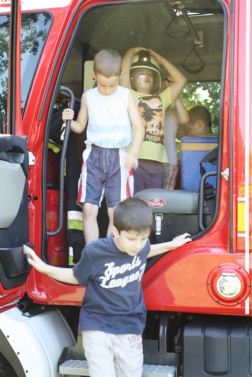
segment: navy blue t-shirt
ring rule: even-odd
[[[115,244],[113,238],[113,234],[107,238],[92,242],[85,246],[80,261],[73,268],[73,272],[78,281],[81,286],[87,286],[85,294],[82,303],[79,322],[79,331],[96,330],[114,334],[142,334],[145,325],[146,317],[146,312],[141,284],[141,280],[145,269],[147,257],[150,251],[150,244],[148,240],[144,248],[135,256],[131,256],[126,253],[119,250]]]

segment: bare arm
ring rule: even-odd
[[[71,268],[62,268],[49,265],[43,262],[35,253],[32,249],[25,245],[23,247],[24,253],[26,256],[28,261],[36,270],[53,278],[56,280],[70,284],[79,285],[78,281],[75,277],[73,273],[73,269]]]
[[[72,120],[71,125],[71,129],[72,131],[80,134],[81,133],[85,130],[87,124],[88,118],[88,113],[86,101],[86,93],[83,93],[81,101],[81,106],[79,111],[78,116],[76,121],[73,120],[74,116],[74,111],[68,108],[64,109],[64,110],[62,114],[63,123],[67,120]]]
[[[159,255],[172,250],[178,247],[182,246],[187,243],[192,241],[191,238],[187,238],[190,236],[187,232],[183,234],[176,237],[171,241],[165,243],[159,244],[151,245],[151,248],[150,253],[149,253],[147,258],[153,257],[154,256]]]
[[[167,71],[168,71],[170,76],[172,77],[171,92],[171,101],[175,101],[178,97],[182,91],[187,81],[186,77],[172,64],[170,62],[160,55],[154,52],[153,50],[149,49],[150,55],[154,57],[158,63],[164,66]]]
[[[120,80],[120,85],[126,88],[131,88],[130,73],[131,66],[134,55],[138,53],[139,51],[148,49],[141,47],[134,47],[136,48],[132,48],[127,51],[122,60],[122,72]]]
[[[183,102],[179,99],[181,98],[177,98],[175,101],[176,109],[174,109],[173,114],[174,120],[177,125],[180,124],[182,125],[188,123],[189,121],[189,115],[187,111],[184,106]]]
[[[138,162],[137,157],[139,153],[141,145],[143,141],[144,137],[144,129],[141,118],[139,113],[133,96],[131,92],[129,92],[128,111],[133,128],[134,126],[135,132],[134,139],[130,150],[127,157],[125,165],[128,169],[134,168],[135,170],[138,166]]]

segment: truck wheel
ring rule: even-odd
[[[7,360],[0,351],[0,377],[17,377],[17,376],[14,370],[10,364]]]

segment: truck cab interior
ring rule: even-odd
[[[226,44],[225,23],[225,10],[219,1],[201,0],[185,0],[176,2],[164,1],[154,1],[97,5],[85,12],[77,22],[75,32],[71,40],[60,80],[60,88],[55,88],[55,99],[48,118],[48,129],[47,136],[54,146],[45,151],[47,171],[44,172],[46,185],[45,195],[48,208],[43,208],[46,215],[46,232],[53,232],[58,221],[55,208],[55,216],[52,215],[60,180],[55,171],[55,159],[58,166],[65,141],[61,129],[61,111],[70,102],[70,91],[75,98],[75,109],[77,114],[81,96],[84,91],[95,86],[95,81],[92,76],[93,60],[96,53],[104,48],[117,50],[122,57],[129,48],[140,46],[152,49],[175,65],[187,77],[187,83],[180,97],[188,110],[197,105],[205,106],[211,112],[213,137],[185,137],[176,141],[180,167],[175,190],[157,189],[144,190],[136,195],[149,203],[153,203],[153,230],[150,241],[157,243],[168,241],[177,235],[186,232],[190,233],[195,238],[207,232],[215,220],[217,213],[219,180],[221,159],[220,161],[221,128],[223,93],[224,89],[222,84],[225,74]],[[64,184],[65,197],[64,201],[63,230],[56,235],[49,236],[48,248],[44,255],[49,262],[64,265],[68,263],[66,257],[61,257],[67,253],[68,244],[76,249],[75,262],[85,242],[82,235],[81,216],[81,208],[75,204],[79,174],[82,161],[81,155],[84,148],[85,133],[80,136],[71,132],[66,150],[66,174],[61,180]],[[106,236],[107,218],[105,199],[100,209],[98,219],[101,237]],[[200,161],[215,148],[214,157],[202,162],[203,174],[200,168]],[[66,212],[77,213],[74,227],[71,215],[67,217]],[[169,74],[161,65],[161,77],[165,79]],[[64,235],[67,226],[68,243]],[[60,148],[57,153],[53,152],[55,146]],[[64,250],[62,254],[54,250]]]

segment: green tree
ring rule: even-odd
[[[201,105],[207,108],[211,114],[212,122],[212,130],[214,134],[218,135],[219,108],[220,98],[220,82],[196,82],[194,83],[187,83],[180,97],[184,103],[185,106],[188,110],[197,105]]]
[[[22,14],[21,23],[21,66],[22,64],[24,54],[39,55],[40,49],[48,34],[48,23],[52,20],[52,16],[48,13],[43,12],[39,13],[32,13]],[[0,112],[6,115],[7,109],[7,89],[8,67],[8,51],[9,37],[10,15],[1,15],[0,18],[0,78]],[[23,102],[25,100],[22,98]]]

